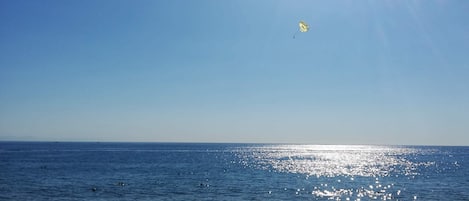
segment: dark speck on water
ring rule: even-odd
[[[288,145],[250,144],[199,144],[177,143],[104,143],[22,142],[0,142],[0,200],[469,200],[469,147],[405,146]]]

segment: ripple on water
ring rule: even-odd
[[[412,162],[405,157],[412,154],[418,153],[418,150],[409,148],[386,146],[356,146],[334,145],[281,145],[277,146],[265,146],[251,147],[245,150],[238,150],[243,164],[247,166],[265,169],[272,169],[279,172],[298,173],[314,176],[326,176],[330,177],[337,176],[372,176],[409,175],[417,174],[417,168],[421,166],[428,166],[434,164],[430,162],[426,163],[416,163]]]
[[[256,146],[237,150],[242,165],[252,168],[264,169],[271,171],[306,175],[306,179],[313,178],[316,182],[311,182],[312,188],[309,194],[315,197],[329,199],[356,200],[364,200],[375,199],[386,200],[399,199],[405,190],[384,178],[404,176],[412,178],[419,174],[419,168],[426,167],[434,165],[434,162],[414,162],[409,157],[416,154],[421,154],[421,150],[412,148],[391,146],[355,146],[333,145],[270,145],[268,146]],[[326,181],[332,184],[323,183],[317,184],[318,181]],[[303,191],[296,191],[295,194],[298,195]]]

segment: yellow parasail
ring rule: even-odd
[[[309,29],[308,23],[307,25],[304,21],[300,21],[299,24],[299,31],[302,32],[307,32]]]

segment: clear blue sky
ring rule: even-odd
[[[45,1],[2,0],[0,4],[0,140],[131,141],[196,142],[260,142],[334,144],[418,144],[469,145],[469,1],[395,1],[274,1],[164,0],[120,1],[116,0],[84,1]],[[310,24],[310,32],[294,35],[301,19]]]

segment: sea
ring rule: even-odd
[[[386,146],[364,145],[314,145],[292,144],[227,144],[205,143],[114,143],[92,142],[0,142],[0,200],[100,200],[104,201],[127,200],[307,200],[469,200],[469,147],[447,146]]]

